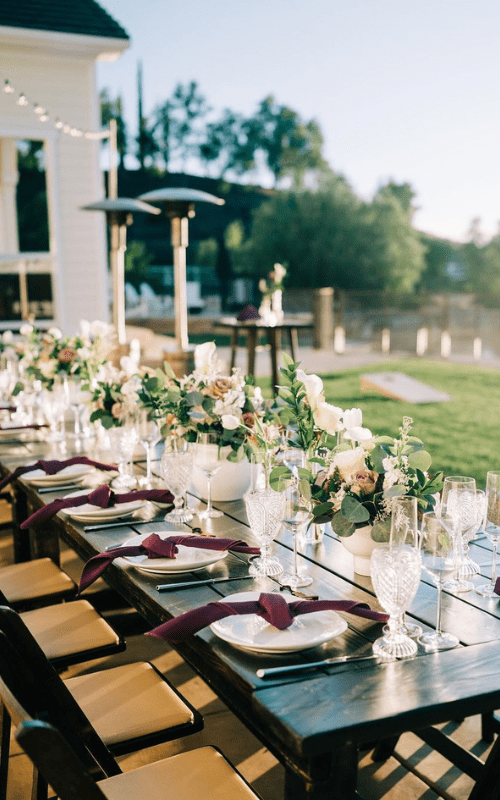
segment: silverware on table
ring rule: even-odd
[[[84,490],[80,484],[74,483],[67,483],[65,484],[61,484],[41,487],[37,488],[38,493],[41,494],[69,490],[74,490],[82,488],[82,493]]]
[[[109,529],[110,528],[128,526],[133,527],[148,523],[164,522],[164,516],[161,517],[155,517],[151,519],[135,519],[132,517],[125,519],[93,524],[86,524],[83,528],[85,532],[90,532]]]
[[[316,668],[349,662],[359,662],[373,660],[377,660],[381,663],[397,660],[391,657],[383,658],[377,655],[372,654],[363,656],[347,656],[333,657],[314,662],[302,663],[291,665],[261,669],[257,669],[257,677],[262,678],[271,678],[303,671]]]
[[[246,579],[251,581],[253,576],[245,575],[243,576],[213,578],[201,580],[187,581],[168,584],[161,584],[156,586],[156,589],[161,592],[176,589],[192,587],[215,584],[215,583],[232,581]]]

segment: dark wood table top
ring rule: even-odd
[[[311,800],[345,800],[354,796],[357,747],[410,730],[500,708],[500,600],[482,598],[473,591],[456,596],[443,593],[443,628],[459,636],[460,647],[440,653],[426,653],[420,645],[417,658],[389,663],[364,662],[338,665],[274,679],[259,679],[255,672],[261,667],[317,660],[328,656],[370,653],[373,640],[381,635],[381,624],[346,613],[347,631],[323,646],[302,652],[275,656],[245,652],[222,641],[207,628],[175,645],[181,654],[286,767],[286,800],[307,797]],[[278,585],[270,578],[244,580],[158,593],[156,585],[169,580],[160,575],[150,575],[116,561],[105,572],[105,578],[152,626],[192,609],[237,592],[250,590],[271,591]],[[308,570],[315,581],[303,591],[317,594],[323,599],[351,599],[365,601],[373,608],[380,609],[369,578],[354,574],[352,557],[329,528],[320,544],[299,545],[301,567]],[[59,515],[48,524],[30,532],[33,555],[54,554],[53,543],[60,537],[85,559],[135,535],[173,529],[165,520],[89,533],[84,526]],[[215,504],[224,511],[224,517],[201,523],[204,530],[254,543],[242,501]],[[432,630],[436,619],[436,587],[424,576],[407,617]],[[3,475],[14,467],[48,455],[45,443],[34,442],[12,447],[0,444],[0,467]],[[183,579],[247,574],[247,555],[230,553],[223,561]],[[481,535],[471,546],[472,557],[480,564],[482,575],[472,579],[478,583],[489,579],[491,547]],[[55,499],[58,493],[41,495],[23,477],[16,482],[29,511]],[[292,566],[292,542],[289,533],[281,533],[273,548],[286,569]],[[75,454],[70,445],[63,457]],[[143,462],[136,463],[137,470],[144,470]],[[196,515],[191,525],[199,525]]]
[[[260,329],[288,329],[292,328],[303,329],[309,329],[313,327],[313,319],[311,314],[304,314],[290,315],[286,314],[283,319],[272,323],[262,319],[246,320],[239,320],[235,317],[228,316],[219,318],[214,321],[214,326],[230,328],[249,329],[255,328]]]

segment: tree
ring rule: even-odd
[[[266,271],[266,266],[278,262],[288,264],[288,282],[295,287],[316,287],[328,285],[347,290],[379,290],[389,289],[401,292],[412,290],[425,265],[423,255],[424,249],[408,218],[395,198],[379,197],[371,203],[361,203],[342,176],[335,176],[319,191],[281,192],[261,205],[255,213],[251,236],[243,245],[239,260],[245,259],[247,268],[258,278]]]
[[[101,123],[103,127],[107,127],[111,119],[116,119],[117,137],[117,148],[119,159],[119,167],[123,170],[125,157],[127,153],[128,139],[125,120],[123,114],[123,107],[121,95],[111,100],[107,89],[103,89],[100,94]]]
[[[155,139],[153,130],[148,126],[148,122],[143,113],[142,71],[142,63],[138,62],[137,82],[138,86],[138,135],[136,139],[138,145],[137,156],[141,170],[145,169],[147,161],[153,162],[158,151],[158,145]]]
[[[252,170],[255,166],[255,158],[256,144],[251,123],[241,115],[233,112],[229,109],[225,109],[220,118],[206,126],[205,137],[199,147],[200,159],[208,165],[208,171],[216,172],[213,176],[221,179],[230,174],[241,176]]]
[[[156,142],[157,152],[161,153],[164,163],[164,167],[168,170],[174,161],[180,162],[180,167],[183,172],[190,159],[199,156],[199,148],[205,137],[204,126],[205,119],[210,109],[204,96],[199,89],[197,82],[192,81],[187,84],[177,84],[172,95],[166,102],[155,109],[153,117],[152,132]]]

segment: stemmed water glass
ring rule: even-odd
[[[453,518],[449,515],[432,512],[425,512],[422,518],[422,527],[420,541],[420,551],[423,569],[430,575],[437,586],[437,619],[435,632],[425,632],[418,638],[427,650],[434,651],[454,648],[459,644],[459,638],[452,634],[443,632],[441,624],[442,600],[442,590],[445,580],[456,572],[455,549],[453,539]]]
[[[249,492],[245,496],[245,503],[249,524],[252,532],[259,541],[261,546],[261,555],[252,559],[249,568],[249,574],[253,576],[276,576],[283,572],[283,568],[278,559],[271,555],[271,543],[275,538],[280,529],[284,513],[285,499],[282,492],[277,492],[268,486],[263,488],[258,488]]]
[[[165,520],[180,524],[192,521],[193,515],[185,505],[185,496],[191,478],[193,465],[193,451],[187,442],[175,440],[170,448],[166,448],[162,456],[160,468],[167,489],[171,491],[174,496],[174,509],[165,515]]]
[[[298,536],[305,528],[311,516],[306,500],[301,492],[299,478],[294,475],[281,493],[284,499],[283,526],[293,534],[293,572],[280,574],[279,581],[281,584],[294,589],[311,584],[313,579],[309,576],[299,571],[298,562]]]
[[[467,541],[475,530],[477,523],[476,485],[475,479],[465,476],[450,476],[445,478],[441,501],[441,512],[452,517],[453,521],[453,537],[455,549],[456,577],[446,581],[445,588],[453,592],[464,592],[469,591],[474,587],[471,582],[462,579],[460,572],[464,559],[464,541]]]
[[[467,535],[463,537],[463,558],[459,573],[460,578],[467,578],[479,574],[480,570],[479,565],[471,558],[470,553],[469,542],[475,539],[477,533],[483,524],[485,513],[485,491],[476,489],[476,524],[469,530]]]
[[[207,479],[207,505],[205,510],[198,513],[198,517],[202,519],[209,519],[223,516],[223,512],[212,507],[211,498],[212,486],[212,478],[222,466],[221,459],[219,438],[217,433],[198,433],[194,457],[194,464],[199,470],[203,472]]]
[[[492,556],[491,579],[489,583],[476,587],[476,592],[482,596],[487,597],[493,597],[495,593],[495,589],[497,566],[497,550],[500,539],[500,471],[488,471],[486,481],[484,527],[484,532],[486,536],[492,544]]]
[[[123,420],[122,425],[110,429],[111,439],[115,457],[117,461],[119,476],[113,480],[111,485],[113,488],[126,490],[134,488],[137,484],[137,480],[133,473],[133,468],[132,464],[134,451],[137,440],[137,431],[134,424],[134,420],[132,418]]]
[[[417,653],[417,646],[414,640],[408,636],[402,625],[402,617],[414,598],[419,586],[421,571],[421,564],[417,541],[413,541],[411,530],[406,519],[400,513],[393,526],[390,543],[378,545],[373,551],[371,557],[371,576],[376,595],[382,606],[389,614],[389,621],[383,636],[374,642],[373,651],[377,656],[408,657]]]
[[[139,479],[139,484],[147,488],[152,488],[154,484],[152,472],[152,464],[154,447],[161,440],[161,434],[158,422],[151,414],[151,412],[142,408],[138,415],[136,424],[139,441],[144,448],[146,453],[146,475]]]

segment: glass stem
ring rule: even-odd
[[[293,533],[293,546],[294,568],[294,576],[298,576],[299,572],[298,571],[298,535],[295,530]]]
[[[442,634],[441,625],[442,600],[442,585],[441,580],[437,585],[437,615],[436,630],[436,634],[440,636]]]
[[[495,540],[492,544],[493,545],[492,552],[492,556],[491,579],[491,585],[494,589],[496,579],[497,563],[497,548],[498,544]]]
[[[151,453],[151,446],[149,442],[146,442],[146,476],[147,484],[151,486],[152,480],[152,467],[151,460],[152,462]]]
[[[210,472],[207,475],[207,512],[210,512],[212,510],[211,499],[211,480],[212,476]]]

